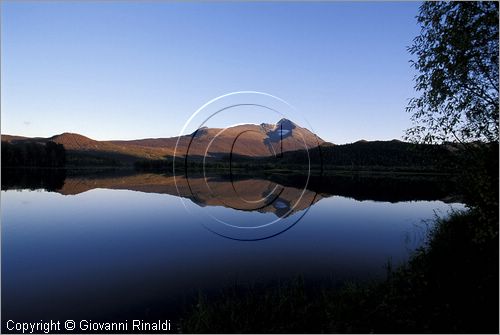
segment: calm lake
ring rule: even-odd
[[[160,174],[116,171],[106,173],[81,175],[68,172],[3,175],[1,196],[2,222],[2,318],[23,321],[46,319],[74,319],[111,320],[169,318],[175,320],[199,292],[214,292],[231,286],[258,283],[266,284],[301,276],[309,283],[334,282],[342,283],[346,280],[367,280],[384,277],[388,261],[396,264],[405,261],[413,250],[422,244],[429,227],[424,221],[463,207],[448,177],[347,174],[333,176],[304,178],[285,174],[229,177],[222,175],[209,176],[201,174],[174,177]]]

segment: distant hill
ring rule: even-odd
[[[20,136],[2,135],[2,142],[16,143],[29,142],[45,143],[50,142],[62,144],[68,153],[68,164],[73,165],[129,165],[139,160],[161,160],[174,155],[176,144],[179,139],[176,156],[184,156],[189,149],[189,157],[198,158],[206,155],[211,158],[216,158],[225,156],[231,152],[236,155],[252,157],[273,156],[284,152],[316,147],[326,142],[307,129],[299,126],[287,119],[283,119],[274,124],[263,124],[259,125],[251,124],[240,125],[223,129],[219,128],[202,128],[191,134],[179,137],[126,140],[98,141],[79,134],[71,133],[65,133],[47,138],[31,138]]]
[[[124,145],[118,145],[111,142],[113,141],[98,141],[79,134],[71,133],[65,133],[47,138],[30,138],[18,136],[2,135],[1,142],[8,142],[12,144],[30,142],[42,143],[53,142],[63,145],[67,152],[67,160],[69,165],[129,165],[140,159],[161,159],[173,152],[167,148],[152,148],[137,146],[132,144]]]

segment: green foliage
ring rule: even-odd
[[[168,159],[163,159],[159,160],[141,160],[134,162],[134,166],[135,170],[140,171],[171,171],[172,169],[172,161]]]
[[[35,142],[8,143],[1,141],[1,149],[2,167],[63,167],[66,162],[66,152],[63,145],[52,142],[48,142],[44,144]]]
[[[411,63],[419,73],[416,77],[416,89],[421,95],[410,100],[407,111],[412,113],[413,127],[407,131],[408,138],[421,142],[436,142],[448,140],[468,141],[475,140],[498,141],[499,102],[499,73],[498,69],[499,43],[498,27],[499,23],[499,4],[495,1],[464,2],[460,1],[448,1],[444,2],[423,2],[417,19],[421,26],[421,34],[415,38],[409,50],[417,59]]]
[[[445,170],[453,170],[456,166],[453,160],[453,153],[448,150],[446,146],[430,145],[421,145],[396,141],[375,141],[373,142],[358,142],[351,144],[339,145],[331,147],[321,148],[321,152],[324,163],[328,165],[380,166],[387,167],[403,167],[444,171]]]
[[[479,238],[498,237],[499,197],[499,176],[498,172],[499,162],[499,149],[498,142],[487,145],[476,146],[473,152],[468,151],[463,153],[461,157],[462,167],[461,179],[462,185],[461,193],[465,195],[465,201],[469,207],[479,216],[479,220],[475,224],[483,237],[475,236],[475,238]]]
[[[397,309],[389,310],[387,315],[415,322],[416,332],[436,332],[467,333],[474,332],[485,333],[498,332],[498,237],[491,236],[480,240],[476,238],[481,232],[481,219],[476,211],[456,212],[446,219],[436,218],[436,224],[429,234],[427,245],[417,251],[407,264],[398,269],[387,281],[378,287]],[[404,327],[397,330],[404,331]]]
[[[103,167],[120,167],[129,165],[121,159],[119,155],[106,154],[90,152],[85,152],[69,151],[67,157],[67,166],[73,168]]]
[[[324,169],[339,168],[349,168],[355,170],[362,168],[368,168],[374,170],[394,170],[435,171],[440,172],[456,170],[458,166],[455,152],[460,149],[450,144],[440,145],[416,144],[394,140],[392,141],[361,141],[349,144],[339,145],[331,145],[314,148],[309,150],[309,156],[311,163],[317,167],[323,165]],[[285,152],[280,160],[275,160],[277,164],[284,166],[291,164],[308,164],[308,155],[303,151],[295,151],[293,152]]]

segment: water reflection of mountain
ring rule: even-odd
[[[151,173],[145,174],[137,174],[131,171],[118,171],[102,173],[77,174],[60,170],[27,170],[23,171],[2,169],[2,189],[44,189],[66,195],[74,195],[98,188],[131,190],[141,192],[176,195],[186,198],[201,206],[222,206],[247,211],[272,212],[279,216],[302,210],[325,197],[338,196],[353,198],[360,201],[366,200],[396,202],[418,200],[441,200],[445,202],[459,201],[456,184],[450,176],[353,174],[322,176],[310,176],[308,181],[306,176],[285,174],[273,174],[257,176],[243,175],[232,176],[220,174],[204,177],[199,174],[192,177],[164,175]]]
[[[124,189],[150,193],[166,194],[184,197],[189,199],[200,206],[221,206],[246,211],[271,212],[281,217],[289,215],[306,208],[321,198],[313,191],[301,188],[297,185],[289,186],[283,186],[272,181],[264,179],[246,179],[229,181],[227,178],[211,177],[204,178],[200,177],[188,178],[182,175],[174,177],[156,174],[140,174],[127,176],[99,178],[77,177],[66,178],[63,186],[55,192],[67,195],[74,195],[97,188],[114,189]]]

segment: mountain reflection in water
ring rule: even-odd
[[[127,170],[102,171],[85,174],[81,171],[47,170],[40,169],[32,170],[18,170],[2,169],[2,189],[41,189],[66,195],[74,195],[98,188],[105,189],[123,189],[142,192],[174,195],[190,199],[199,206],[222,206],[245,210],[260,210],[259,205],[265,204],[265,199],[272,200],[272,196],[282,192],[273,202],[274,211],[266,206],[262,208],[264,212],[274,212],[278,209],[289,209],[287,204],[303,195],[304,201],[295,210],[305,209],[315,196],[314,203],[325,197],[336,196],[348,197],[360,201],[369,200],[395,203],[403,201],[438,200],[445,202],[461,201],[456,181],[448,175],[430,175],[350,173],[318,176],[314,175],[308,176],[283,173],[276,173],[253,175],[243,173],[230,176],[226,174],[208,174],[204,177],[201,173],[186,176],[182,174],[176,176],[156,173],[138,173]]]

